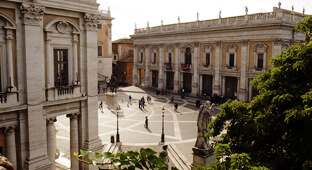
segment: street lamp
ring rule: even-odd
[[[165,139],[164,128],[164,112],[165,110],[163,106],[162,111],[162,130],[161,139],[161,143],[165,143]]]
[[[116,142],[120,142],[119,129],[118,119],[119,115],[118,114],[120,109],[119,106],[116,108],[117,116],[117,131],[116,138]]]

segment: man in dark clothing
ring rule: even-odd
[[[148,128],[148,117],[146,115],[145,124],[144,126],[147,130]]]

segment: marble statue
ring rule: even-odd
[[[208,131],[207,127],[208,125],[211,121],[212,113],[213,115],[215,105],[210,102],[211,101],[206,101],[204,105],[201,105],[197,121],[198,130],[197,139],[195,145],[195,147],[202,149],[208,149],[209,147],[208,139],[205,136]]]
[[[219,18],[221,18],[221,10],[219,10]]]

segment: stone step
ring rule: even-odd
[[[191,169],[190,165],[191,165],[184,156],[178,149],[174,144],[169,144],[168,147],[168,155],[170,159],[174,165],[175,166],[180,170],[189,170]]]

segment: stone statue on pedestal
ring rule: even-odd
[[[216,106],[209,101],[206,101],[205,104],[200,106],[197,122],[198,129],[197,138],[195,145],[193,148],[193,162],[192,166],[196,166],[198,165],[205,166],[209,163],[213,163],[214,158],[213,155],[214,150],[212,146],[212,145],[209,144],[209,141],[206,135],[208,131],[208,127],[207,129],[208,124],[212,121],[212,115],[214,112],[214,107]]]
[[[212,103],[210,101],[206,101],[205,104],[200,106],[199,114],[198,117],[197,122],[198,130],[197,139],[195,145],[195,147],[202,149],[208,149],[209,147],[208,139],[205,136],[208,131],[207,127],[208,125],[211,121],[211,115],[213,114],[214,108],[214,104],[210,104]]]

